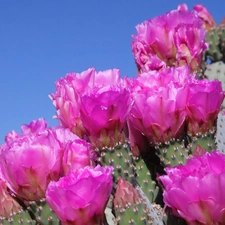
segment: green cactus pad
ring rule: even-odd
[[[185,164],[187,159],[188,159],[188,149],[185,148],[184,140],[178,140],[172,139],[172,140],[164,144],[161,144],[155,147],[156,149],[156,153],[160,159],[160,160],[164,166],[174,166],[181,165]]]
[[[101,165],[106,166],[113,166],[114,168],[113,174],[114,182],[114,187],[115,189],[117,183],[120,176],[125,180],[131,182],[129,183],[134,183],[132,182],[135,176],[135,167],[133,163],[132,153],[131,152],[130,148],[129,143],[118,143],[117,145],[112,148],[108,148],[108,147],[103,148],[99,151],[100,155],[99,161]]]
[[[136,171],[137,177],[136,175],[136,180],[138,184],[142,189],[146,196],[150,201],[150,202],[154,202],[155,201],[159,191],[159,189],[154,180],[152,180],[152,177],[149,169],[148,169],[146,164],[143,159],[135,157],[134,160],[136,167]]]
[[[151,204],[146,197],[142,191],[139,187],[137,187],[141,192],[143,196],[145,196],[143,199],[141,199],[139,203],[134,205],[129,205],[128,204],[126,208],[115,208],[115,212],[116,216],[114,219],[114,224],[119,225],[123,225],[127,224],[134,225],[163,225],[162,219],[164,214],[163,210],[160,206],[155,204]]]
[[[216,142],[216,148],[220,151],[224,153],[225,153],[225,112],[224,110],[220,112],[218,116],[217,125]]]
[[[199,146],[209,152],[210,152],[216,148],[216,143],[215,139],[216,131],[215,129],[213,130],[211,130],[204,134],[200,134],[200,133],[193,136],[190,134],[188,134],[189,142],[188,146],[189,154],[192,155],[196,149],[197,146]]]
[[[212,28],[207,33],[206,38],[206,42],[209,43],[209,47],[208,48],[205,52],[204,54],[206,59],[210,59],[213,62],[222,61],[224,60],[224,56],[222,51],[221,53],[221,46],[223,46],[225,34],[224,36],[224,26],[219,25]]]
[[[30,208],[34,214],[38,223],[38,224],[43,225],[59,225],[60,223],[59,219],[57,217],[53,211],[49,206],[44,199],[39,202],[31,202],[30,204]]]
[[[21,211],[20,213],[13,215],[8,219],[0,219],[0,224],[3,225],[35,225],[36,223],[36,221],[32,220],[29,213],[27,212],[29,211]]]
[[[222,86],[224,91],[225,89],[225,64],[221,61],[216,62],[211,64],[208,64],[206,67],[205,73],[204,74],[206,78],[212,80],[216,79],[222,82]]]

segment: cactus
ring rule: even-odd
[[[219,36],[219,29],[216,25],[215,27],[211,28],[211,30],[207,32],[206,38],[206,42],[210,43],[209,44],[208,50],[205,51],[205,57],[207,60],[207,58],[211,60],[213,62],[221,61],[223,57],[222,53],[220,51],[219,45],[220,41]]]
[[[225,112],[224,110],[220,112],[218,116],[217,125],[216,143],[216,145],[218,150],[219,150],[223,153],[225,153],[225,136],[224,138],[225,134]]]
[[[30,204],[30,208],[34,213],[36,220],[40,225],[56,225],[61,223],[55,214],[46,202],[45,199],[43,199],[39,202],[31,202]]]
[[[209,130],[207,133],[203,134],[199,133],[194,136],[190,134],[188,134],[189,143],[187,147],[189,151],[189,153],[191,156],[194,152],[197,146],[199,146],[209,152],[210,152],[216,148],[215,136],[216,134],[216,129],[212,129],[214,130]]]
[[[1,220],[0,218],[0,224],[9,225],[38,225],[55,225],[60,224],[59,220],[51,209],[45,201],[46,200],[43,200],[39,202],[29,202],[29,205],[24,210],[17,214],[12,215],[10,218],[6,219],[2,218]]]
[[[133,180],[135,176],[135,167],[133,163],[132,155],[129,144],[128,142],[123,143],[125,144],[119,143],[112,148],[108,147],[105,147],[101,149],[102,150],[97,149],[97,152],[99,152],[100,156],[99,160],[101,164],[105,166],[110,165],[114,167],[113,175],[114,181],[114,188],[116,188],[116,185],[118,181],[119,177],[123,177],[123,178],[133,184]]]
[[[225,64],[221,61],[217,62],[211,64],[208,64],[206,67],[205,73],[204,74],[206,78],[212,80],[212,79],[216,79],[222,82],[222,86],[224,91],[225,89]]]
[[[159,156],[160,160],[164,166],[173,166],[185,164],[187,159],[188,159],[188,151],[185,146],[185,142],[184,139],[177,140],[173,139],[172,140],[166,143],[157,145],[155,148],[156,148],[156,154]]]
[[[149,200],[139,186],[135,188],[128,182],[123,180],[123,178],[120,178],[118,184],[115,195],[113,209],[116,216],[115,217],[114,221],[116,225],[132,224],[135,225],[145,225],[149,224],[156,225],[163,225],[162,219],[164,215],[162,208],[158,205],[153,204],[149,202]]]
[[[0,220],[0,224],[3,225],[35,225],[36,223],[36,221],[32,220],[30,216],[30,215],[27,210],[24,210],[17,214],[12,215],[11,217],[7,219],[1,218]]]
[[[146,164],[142,158],[134,157],[134,159],[136,167],[136,174],[137,172],[136,180],[138,184],[142,189],[146,196],[150,201],[150,202],[154,202],[155,201],[159,191],[159,189],[155,182],[152,178],[151,173]]]
[[[225,26],[224,24],[220,24],[220,25],[214,27],[210,29],[207,33],[206,38],[206,42],[210,43],[209,44],[209,46],[208,50],[206,50],[204,54],[205,56],[205,60],[208,59],[210,59],[212,63],[214,62],[221,61],[225,62]]]

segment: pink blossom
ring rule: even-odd
[[[197,26],[198,28],[198,21],[194,21],[193,24],[181,24],[176,27],[175,30],[176,35],[174,36],[174,40],[177,51],[177,53],[176,57],[177,61],[176,63],[178,66],[189,65],[192,71],[194,71],[198,68],[201,63],[202,59],[203,58],[199,56],[202,56],[203,50],[205,50],[207,46],[205,42],[205,31],[201,29],[196,29]]]
[[[61,170],[61,159],[63,153],[57,140],[54,134],[51,130],[46,130],[41,133],[37,134],[33,134],[21,136],[9,144],[8,144],[6,148],[1,154],[1,166],[5,179],[8,181],[10,189],[14,192],[21,198],[32,201],[33,200],[37,201],[44,197],[46,188],[48,184],[51,180],[58,180],[60,176]]]
[[[17,133],[16,133],[13,129],[12,131],[8,133],[5,137],[5,142],[9,142],[14,141],[12,140],[16,138],[20,135]]]
[[[209,12],[203,5],[199,4],[198,4],[193,7],[200,19],[201,18],[203,21],[203,28],[208,31],[209,30],[213,27],[217,25],[216,24],[212,16]]]
[[[82,95],[81,98],[81,120],[84,126],[87,131],[91,141],[96,147],[99,147],[115,145],[116,142],[122,141],[120,135],[122,131],[125,124],[127,115],[131,107],[131,103],[130,94],[128,90],[122,86],[118,85],[114,85],[110,86],[106,86],[101,88],[96,88],[89,92]]]
[[[55,83],[56,87],[56,92],[49,95],[50,99],[52,100],[55,107],[57,111],[57,117],[61,125],[69,129],[80,137],[82,138],[86,135],[86,131],[80,119],[80,96],[84,93],[89,91],[96,87],[102,87],[110,85],[120,84],[121,80],[119,70],[117,69],[113,69],[104,71],[96,72],[95,68],[91,68],[81,73],[68,73],[65,77],[60,79]]]
[[[22,129],[23,134],[36,133],[40,132],[46,129],[47,127],[47,122],[42,118],[41,118],[37,120],[33,120],[30,124],[26,125],[28,124],[25,124],[21,126],[21,131]]]
[[[187,86],[182,85],[192,77],[185,66],[177,69],[173,68],[160,71],[152,71],[148,73],[140,74],[137,79],[130,83],[134,105],[133,105],[129,116],[128,125],[139,131],[147,137],[151,143],[157,144],[166,142],[173,138],[178,138],[184,131],[184,125],[186,117],[186,108]]]
[[[7,188],[6,182],[0,179],[0,218],[8,219],[10,217],[15,214],[19,213],[22,209],[22,208],[18,203],[10,194],[9,190]]]
[[[193,7],[193,8],[197,15],[202,21],[203,22],[202,27],[206,30],[208,31],[209,30],[213,27],[217,25],[216,24],[212,16],[209,12],[203,5],[199,4],[198,4]],[[182,4],[177,7],[178,10],[186,10],[186,11],[188,10],[188,6],[186,4]]]
[[[68,173],[65,177],[61,178],[58,182],[51,181],[49,185],[46,194],[46,200],[50,206],[55,212],[61,221],[63,225],[78,225],[95,224],[99,224],[99,221],[102,217],[106,204],[111,192],[113,184],[112,177],[112,167],[107,167],[105,168],[98,166],[94,168],[90,167],[86,167],[83,169]]]
[[[192,134],[203,133],[203,134],[214,128],[216,118],[217,118],[220,108],[224,98],[224,93],[222,89],[222,83],[216,80],[194,80],[189,83],[187,105],[188,121],[187,119],[188,127],[188,132]]]
[[[183,9],[186,7],[181,7],[182,9],[171,11],[164,15],[153,18],[136,26],[137,31],[137,35],[133,35],[132,50],[137,65],[140,73],[147,72],[150,70],[160,70],[166,67],[178,67],[182,65],[189,65],[193,71],[197,70],[201,60],[203,51],[207,48],[207,44],[205,42],[205,30],[203,29],[201,20],[194,11],[190,11]]]
[[[160,178],[165,188],[163,196],[165,204],[173,209],[174,214],[183,218],[191,225],[199,224],[206,225],[210,224],[223,225],[225,220],[225,215],[224,211],[225,207],[225,197],[223,193],[225,188],[225,155],[216,150],[211,153],[206,153],[200,156],[196,156],[188,160],[185,166],[167,167],[166,170],[167,175],[161,176]]]
[[[62,128],[50,129],[52,128],[46,128],[47,123],[42,119],[31,121],[30,125],[21,126],[25,134],[19,134],[15,137],[1,146],[0,165],[4,179],[8,181],[7,185],[19,198],[31,201],[38,201],[45,196],[45,192],[48,184],[51,180],[58,180],[62,174],[62,166],[61,164],[65,146],[69,142],[78,139],[78,137],[67,130]]]
[[[64,173],[65,174],[69,173],[70,171],[74,171],[78,169],[84,168],[85,166],[89,166],[92,164],[92,160],[91,152],[94,152],[91,145],[85,141],[81,139],[78,139],[72,142],[68,142],[65,147],[64,152],[62,164]]]

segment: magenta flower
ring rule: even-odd
[[[222,83],[216,80],[194,80],[188,83],[188,87],[189,86],[188,90],[187,107],[188,118],[187,122],[188,128],[188,132],[194,135],[198,133],[202,133],[203,134],[214,128],[216,119],[218,115],[220,108],[224,98],[224,93],[222,89]]]
[[[0,218],[8,219],[10,217],[15,214],[19,213],[22,209],[22,208],[10,194],[7,188],[6,182],[1,179],[0,180]]]
[[[176,65],[178,66],[189,65],[192,71],[196,71],[199,66],[200,66],[202,60],[202,56],[203,50],[204,50],[208,47],[207,46],[205,42],[205,33],[202,29],[198,29],[195,27],[198,27],[199,21],[194,21],[193,24],[182,24],[178,25],[175,29],[174,41],[177,51],[176,59],[177,59]]]
[[[25,124],[21,126],[21,131],[22,129],[23,134],[36,133],[43,131],[47,128],[47,122],[42,118],[41,118],[37,120],[33,120],[29,125]]]
[[[88,134],[93,145],[97,147],[110,146],[114,146],[117,142],[122,141],[120,136],[124,126],[126,119],[128,113],[131,107],[131,103],[130,95],[129,91],[122,86],[108,86],[101,88],[96,88],[89,92],[81,96],[81,120],[88,133]]]
[[[34,120],[29,124],[25,124],[21,126],[21,130],[23,134],[22,135],[26,134],[33,133],[37,133],[42,131],[46,129],[47,127],[47,122],[42,118],[37,119],[39,120]],[[6,135],[5,140],[8,143],[12,141],[16,138],[18,138],[21,134],[16,133],[14,130],[13,130]]]
[[[72,171],[83,168],[92,164],[94,164],[92,162],[94,151],[92,148],[91,144],[81,139],[76,139],[78,140],[73,141],[67,143],[64,150],[63,160],[62,163],[64,174],[66,174]]]
[[[58,180],[62,173],[62,168],[61,161],[62,163],[63,150],[66,144],[66,142],[74,140],[78,138],[75,134],[68,134],[68,130],[63,130],[62,128],[50,129],[43,129],[47,126],[40,126],[38,125],[47,123],[41,119],[36,121],[32,121],[30,125],[26,125],[22,126],[23,131],[26,130],[24,134],[19,134],[1,147],[0,167],[3,173],[4,179],[8,181],[8,186],[19,198],[30,201],[39,201],[40,199],[45,197],[45,193],[47,186],[51,180]]]
[[[166,67],[178,67],[182,65],[189,65],[192,71],[196,71],[200,64],[203,51],[207,48],[207,44],[205,42],[205,30],[203,29],[201,20],[193,10],[193,12],[186,10],[173,10],[166,14],[143,22],[143,23],[136,26],[138,35],[133,35],[132,50],[137,65],[140,73],[147,72],[151,70],[160,70]]]
[[[151,143],[155,144],[164,143],[171,140],[173,138],[178,138],[184,131],[184,124],[186,117],[186,109],[187,87],[183,84],[190,79],[193,79],[189,73],[187,68],[183,67],[178,69],[172,68],[157,72],[157,71],[141,74],[140,74],[138,78],[134,80],[130,84],[134,101],[128,120],[129,126],[139,131],[146,136]]]
[[[200,4],[198,4],[194,6],[194,9],[197,13],[200,19],[201,18],[203,21],[203,28],[208,31],[209,30],[213,27],[217,25],[216,24],[212,16],[206,8],[202,5]]]
[[[168,167],[166,170],[167,175],[161,176],[160,178],[165,188],[163,196],[165,204],[170,207],[175,215],[181,217],[187,221],[189,225],[194,225],[198,224],[205,225],[209,225],[213,224],[218,225],[223,225],[225,222],[225,197],[223,193],[225,188],[225,155],[216,150],[211,153],[206,153],[201,156],[197,156],[188,160],[185,166]]]
[[[57,113],[57,117],[61,125],[69,129],[80,137],[82,138],[86,135],[86,131],[80,119],[80,96],[84,93],[89,91],[96,87],[103,87],[109,85],[113,85],[120,84],[121,80],[119,70],[115,69],[97,72],[94,68],[85,71],[80,74],[76,73],[70,73],[56,82],[56,92],[50,95],[49,96],[53,102],[54,106],[56,107]]]
[[[212,27],[216,26],[216,24],[213,18],[209,12],[203,5],[199,4],[198,4],[193,7],[193,8],[197,15],[202,21],[203,22],[202,26],[205,30],[209,31]],[[180,10],[188,10],[188,6],[186,4],[182,4],[180,5],[179,5],[177,9]]]
[[[77,171],[69,173],[64,177],[57,182],[50,182],[46,194],[46,200],[50,206],[55,212],[61,221],[63,225],[77,225],[98,224],[103,215],[106,204],[111,192],[113,184],[112,177],[112,173],[113,167],[108,167],[104,168],[99,166],[94,168],[90,167],[86,167]]]

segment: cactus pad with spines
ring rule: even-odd
[[[214,27],[210,29],[207,33],[206,38],[206,42],[210,43],[208,49],[205,51],[204,56],[205,54],[205,59],[210,59],[212,63],[214,62],[223,61],[224,63],[225,59],[225,26],[224,24],[220,24],[220,25]]]
[[[11,216],[9,219],[0,219],[0,224],[7,225],[55,225],[59,225],[60,223],[59,219],[57,217],[46,202],[44,201],[46,200],[43,200],[39,202],[30,202],[29,205],[25,211],[25,209],[19,213]]]
[[[183,139],[179,140],[172,139],[172,140],[166,143],[157,145],[155,148],[156,148],[156,153],[160,159],[160,160],[164,166],[174,166],[181,165],[185,164],[187,159],[188,159],[188,150],[186,149],[185,144]]]
[[[131,182],[129,183],[133,183],[133,180],[135,176],[135,167],[133,163],[132,153],[131,152],[130,148],[129,143],[125,142],[126,143],[119,143],[115,146],[111,148],[112,147],[107,147],[100,149],[102,150],[96,150],[99,152],[100,156],[99,160],[101,165],[106,166],[113,166],[114,168],[113,174],[114,182],[114,187],[115,189],[117,183],[120,176],[125,180]]]
[[[152,178],[150,170],[148,169],[146,164],[142,158],[134,157],[134,160],[136,168],[136,175],[137,173],[136,180],[137,182],[142,189],[146,196],[150,201],[150,202],[154,202],[155,201],[158,194],[159,189],[154,180],[152,180]]]
[[[215,137],[216,133],[216,129],[212,129],[214,130],[209,130],[207,133],[203,134],[199,133],[194,136],[190,134],[188,134],[189,142],[188,147],[189,153],[191,156],[194,152],[197,146],[199,146],[209,152],[210,152],[216,148]]]
[[[143,198],[140,198],[139,202],[135,204],[129,205],[128,205],[124,208],[119,207],[115,206],[114,209],[116,216],[113,222],[117,225],[122,225],[126,224],[133,225],[163,225],[162,219],[164,214],[163,215],[163,210],[160,206],[153,203],[153,204],[149,202],[145,195],[139,187],[136,187],[138,191],[140,191]]]
[[[217,149],[223,153],[225,153],[225,112],[224,110],[220,112],[218,116],[217,125],[216,144],[217,148]]]
[[[225,89],[225,64],[221,61],[216,62],[211,64],[208,64],[206,67],[205,73],[204,74],[206,78],[211,80],[216,79],[222,82],[222,86],[224,91]]]

